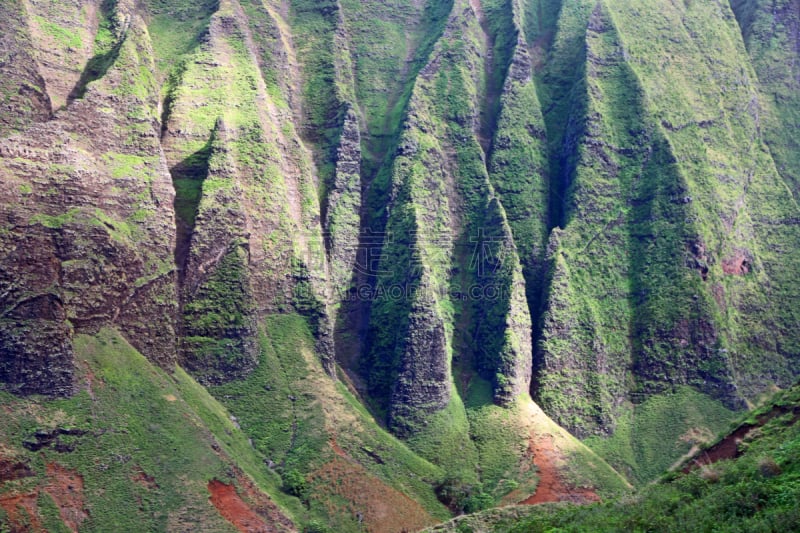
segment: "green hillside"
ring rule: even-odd
[[[733,530],[792,522],[781,503],[792,461],[778,452],[790,426],[757,440],[781,471],[761,483],[756,472],[761,456],[712,467],[718,482],[693,472],[658,484],[663,472],[713,445],[714,438],[764,398],[795,385],[800,374],[800,153],[796,136],[800,122],[800,3],[796,0],[103,0],[3,0],[0,11],[0,532],[79,531],[419,531],[465,513],[514,522],[533,512],[548,528],[643,528],[647,514],[670,515],[707,530],[703,509]],[[735,516],[719,506],[740,502],[728,488],[736,474],[762,492],[752,514]]]

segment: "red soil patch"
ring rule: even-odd
[[[84,509],[83,488],[83,478],[77,473],[67,469],[55,463],[51,463],[46,466],[48,483],[42,488],[53,500],[59,508],[60,516],[65,525],[73,532],[77,532],[81,524],[89,515]],[[37,503],[41,488],[36,488],[33,492],[21,495],[15,494],[4,495],[0,496],[0,506],[6,513],[12,533],[18,533],[39,532],[43,530],[38,512]],[[35,475],[25,464],[0,460],[0,469],[3,473],[2,480],[7,481]]]
[[[67,469],[56,463],[51,463],[46,466],[48,482],[44,489],[52,498],[59,508],[61,519],[70,530],[77,532],[81,524],[89,516],[84,506],[84,482],[82,477],[79,473]]]
[[[261,491],[250,478],[237,469],[236,476],[236,482],[245,496],[251,507],[257,514],[265,519],[270,526],[269,531],[295,531],[294,524],[283,513],[271,499],[268,495]]]
[[[393,533],[407,531],[416,531],[435,524],[436,520],[431,517],[420,504],[373,476],[360,464],[337,455],[334,459],[312,474],[312,485],[320,500],[326,502],[332,514],[349,514],[356,519],[360,517],[364,531],[376,533]],[[346,500],[346,504],[334,508],[341,499]]]
[[[238,494],[233,484],[229,485],[215,479],[208,482],[208,489],[211,494],[210,500],[224,518],[234,525],[237,529],[243,533],[256,532],[264,532],[269,531],[266,524],[241,498]]]
[[[750,270],[750,263],[745,253],[743,252],[737,252],[734,256],[722,260],[722,268],[724,273],[730,275],[742,275],[747,274]]]
[[[575,503],[586,503],[600,501],[599,497],[592,489],[573,488],[568,486],[564,481],[558,469],[557,462],[560,458],[560,453],[553,447],[553,439],[550,434],[536,439],[532,438],[530,444],[533,454],[534,462],[538,469],[539,481],[536,492],[531,496],[519,503],[531,505],[543,503],[567,501]]]
[[[293,525],[289,519],[283,515],[276,505],[245,476],[237,472],[237,481],[243,492],[253,504],[246,503],[239,494],[233,484],[227,484],[215,479],[208,482],[208,489],[211,494],[210,500],[223,517],[243,533],[268,533],[288,531],[294,531]]]
[[[348,457],[347,453],[339,446],[336,440],[335,436],[332,436],[330,441],[329,442],[329,443],[331,447],[338,456],[346,458]]]
[[[37,505],[38,491],[29,494],[9,496],[0,496],[0,507],[5,511],[10,528],[11,533],[37,533],[45,531],[43,530],[37,510]]]

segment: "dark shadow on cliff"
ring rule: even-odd
[[[549,146],[548,150],[550,185],[550,194],[548,207],[550,239],[554,230],[567,227],[571,214],[568,201],[578,162],[580,141],[584,133],[588,106],[588,95],[586,61],[585,34],[572,53],[567,55],[565,64],[552,66],[537,77],[537,91],[543,106],[543,117]],[[538,274],[539,290],[535,296],[536,287],[528,286],[528,298],[533,327],[532,339],[533,349],[533,363],[531,387],[531,395],[536,401],[539,376],[543,369],[542,354],[539,345],[543,332],[543,316],[549,300],[552,278],[551,265],[547,263],[546,252],[541,270]]]
[[[418,46],[404,78],[400,80],[402,88],[390,97],[390,104],[384,127],[379,131],[362,132],[362,156],[361,167],[362,203],[361,207],[358,257],[357,264],[362,266],[374,260],[376,252],[383,245],[377,240],[382,240],[388,217],[387,207],[394,160],[398,150],[399,140],[407,115],[409,101],[418,75],[428,62],[435,45],[443,33],[452,5],[452,0],[440,2],[430,2],[425,9],[423,39]],[[346,345],[352,354],[344,358],[340,349],[341,337],[337,338],[337,362],[350,371],[350,375],[357,374],[367,382],[371,379],[367,369],[371,365],[362,363],[361,359],[369,349],[370,324],[372,320],[372,302],[369,295],[376,287],[376,276],[361,267],[353,270],[353,286],[366,289],[364,299],[358,295],[343,302],[337,321],[336,331],[346,331],[350,338]]]
[[[216,132],[212,132],[211,136],[203,148],[192,154],[170,169],[175,191],[174,207],[176,224],[176,237],[175,260],[179,276],[179,283],[182,284],[185,274],[185,266],[189,253],[192,235],[202,195],[203,184],[209,173],[209,163]]]
[[[76,100],[84,97],[89,83],[93,82],[104,77],[111,66],[115,63],[119,56],[120,51],[125,41],[127,28],[113,28],[112,31],[115,30],[121,32],[115,43],[110,49],[102,53],[96,54],[89,60],[82,73],[80,78],[75,86],[67,97],[67,105]],[[111,16],[116,4],[116,0],[105,0],[101,7],[101,11],[107,18]]]

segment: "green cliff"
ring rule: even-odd
[[[797,147],[800,44],[800,5],[796,1],[380,0],[7,0],[0,8],[0,402],[9,423],[0,426],[0,531],[81,530],[220,530],[394,531],[422,529],[461,513],[523,502],[606,500],[652,481],[687,453],[710,442],[738,413],[796,382],[800,368],[800,162]],[[81,495],[67,498],[56,488],[67,477],[80,479]]]

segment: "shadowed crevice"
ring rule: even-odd
[[[201,199],[203,184],[208,176],[209,168],[209,162],[216,133],[212,132],[211,136],[206,144],[202,148],[171,168],[171,172],[175,194],[174,206],[176,225],[176,236],[175,259],[181,286],[185,277],[185,269],[190,250],[191,238],[193,233]]]
[[[128,30],[127,26],[122,28],[115,27],[112,15],[116,7],[116,0],[105,0],[100,8],[105,20],[102,24],[95,42],[95,48],[104,46],[99,39],[101,32],[108,32],[116,36],[116,40],[111,48],[100,53],[96,53],[88,62],[75,86],[67,97],[67,105],[76,100],[84,97],[89,84],[104,77],[108,71],[118,58]]]

